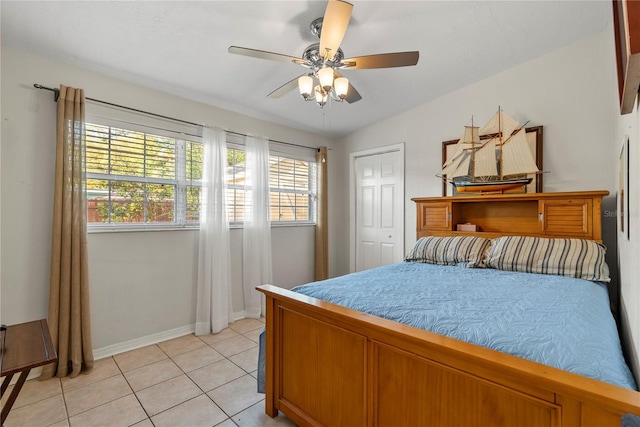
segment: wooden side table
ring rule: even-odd
[[[0,344],[4,342],[4,346],[2,349],[1,376],[5,378],[2,384],[0,397],[4,395],[14,374],[21,373],[6,402],[1,411],[0,425],[3,425],[31,369],[57,361],[57,355],[53,345],[47,323],[45,319],[40,320],[9,326],[2,333]]]

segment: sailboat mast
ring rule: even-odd
[[[498,128],[500,136],[499,137],[499,164],[500,180],[503,180],[503,170],[502,166],[503,162],[503,139],[501,123],[501,109],[499,105],[498,114],[498,123],[499,127]]]
[[[475,181],[475,145],[473,131],[473,127],[474,125],[473,120],[473,116],[472,114],[471,125],[471,143],[472,141],[471,148],[471,175],[472,181]]]

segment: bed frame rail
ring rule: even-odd
[[[586,427],[619,426],[624,414],[640,415],[640,393],[412,327],[387,320],[269,285],[257,287],[266,295],[266,413],[273,418],[280,411],[301,426],[490,426],[547,426]]]

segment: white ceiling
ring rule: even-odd
[[[296,90],[278,99],[270,99],[265,95],[307,70],[297,65],[270,61],[229,54],[227,50],[231,44],[299,57],[308,45],[318,41],[308,30],[310,22],[324,14],[325,1],[55,1],[1,1],[1,45],[23,50],[223,108],[292,127],[333,137],[341,136],[428,101],[605,29],[612,19],[611,1],[354,1],[353,13],[342,47],[346,57],[401,51],[418,50],[421,56],[416,67],[343,71],[364,98],[357,103],[332,103],[322,110],[311,102],[304,103]]]

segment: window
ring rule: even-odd
[[[270,205],[271,221],[276,224],[311,223],[315,221],[316,175],[315,171],[316,167],[315,162],[291,158],[278,154],[271,154],[269,171]],[[245,207],[245,151],[238,148],[228,148],[227,152],[228,164],[228,178],[227,201],[229,221],[233,223],[240,223],[244,221]]]
[[[87,124],[86,138],[87,198],[88,224],[106,223],[110,224],[141,223],[174,224],[184,224],[198,221],[199,207],[200,182],[202,174],[202,144],[139,131],[95,124]]]
[[[271,221],[277,221],[287,222],[312,221],[310,208],[314,205],[312,186],[311,178],[316,174],[310,174],[310,165],[308,161],[297,160],[280,156],[270,155],[270,171],[269,176]]]
[[[87,175],[87,203],[88,223],[93,226],[107,225],[123,227],[129,225],[196,226],[199,220],[199,212],[202,172],[203,146],[197,138],[181,139],[159,134],[160,132],[135,126],[136,130],[113,126],[88,123],[86,159]],[[274,153],[270,157],[270,179],[271,221],[277,224],[312,223],[315,219],[315,162],[308,160],[301,160]],[[233,143],[227,150],[228,178],[227,200],[230,224],[241,224],[244,219],[245,205],[244,183],[245,169],[245,151]]]
[[[245,162],[246,158],[244,150],[228,147],[227,152],[227,161],[228,165],[227,174],[227,200],[228,218],[230,223],[242,223],[244,219],[245,194],[244,190],[245,184]]]

